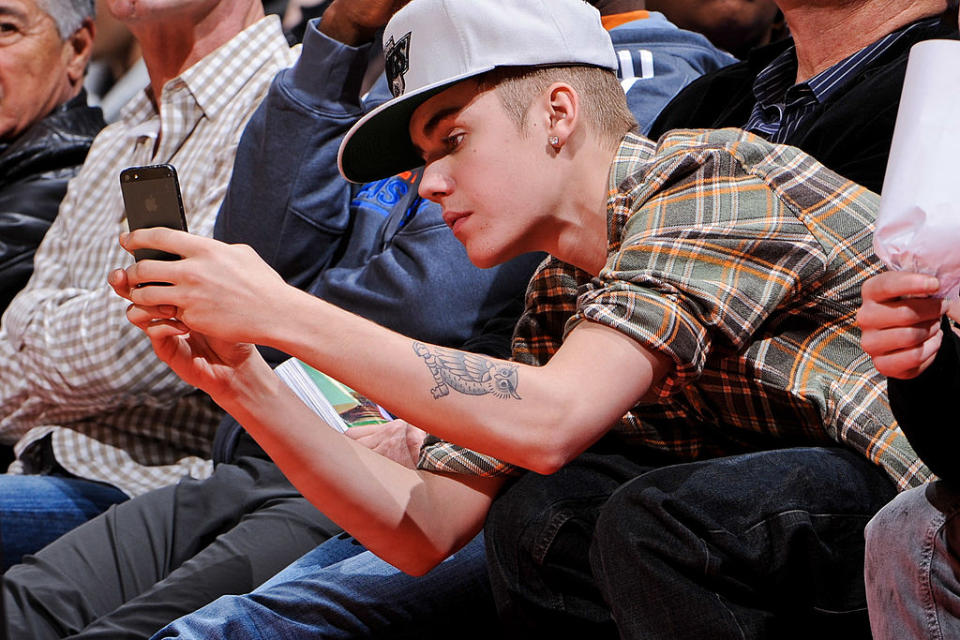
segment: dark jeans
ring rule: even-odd
[[[53,541],[105,511],[110,506],[127,500],[128,496],[120,490],[104,483],[64,475],[22,475],[0,474],[0,545],[3,571],[20,562],[24,556],[37,551]]]
[[[302,498],[272,462],[253,458],[240,458],[236,464],[218,464],[212,477],[203,481],[187,480],[122,503],[67,534],[8,571],[2,579],[6,637],[39,640],[62,637],[118,640],[148,637],[174,619],[198,609],[223,594],[247,593],[340,529]]]
[[[499,613],[520,638],[573,633],[581,637],[617,637],[649,640],[789,638],[870,638],[863,581],[864,525],[896,493],[893,484],[881,470],[854,453],[838,448],[792,448],[668,466],[591,450],[551,477],[527,473],[494,502],[485,529],[490,580]]]

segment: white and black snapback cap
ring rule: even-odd
[[[383,37],[385,69],[393,98],[368,113],[349,130],[340,146],[338,160],[340,172],[349,181],[360,183],[382,179],[424,164],[409,138],[409,122],[412,114],[419,105],[456,83],[504,66],[588,65],[617,70],[617,60],[609,35],[602,25],[598,11],[583,0],[414,0],[394,15],[387,25]]]

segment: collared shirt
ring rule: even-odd
[[[36,254],[34,276],[6,311],[0,331],[0,433],[6,442],[15,442],[19,459],[9,471],[23,473],[44,472],[40,441],[46,439],[58,465],[78,477],[110,483],[132,496],[177,481],[183,476],[205,477],[213,467],[206,459],[221,413],[209,398],[186,384],[156,357],[145,335],[125,319],[126,301],[115,295],[105,281],[109,270],[129,265],[133,259],[118,246],[117,237],[126,227],[118,175],[125,167],[169,162],[178,170],[189,231],[209,237],[232,170],[236,148],[245,124],[265,94],[275,73],[293,63],[299,50],[290,50],[274,15],[254,24],[164,86],[157,111],[144,92],[126,106],[122,119],[102,131],[91,147],[86,163],[71,183],[57,217]]]
[[[628,134],[612,166],[608,207],[608,261],[597,279],[550,257],[540,266],[527,291],[527,309],[516,328],[513,359],[541,366],[560,348],[564,335],[586,320],[609,326],[673,361],[673,369],[653,390],[657,401],[636,406],[611,428],[626,446],[660,451],[678,462],[787,446],[844,444],[882,467],[900,488],[918,485],[929,476],[897,426],[886,399],[884,381],[861,348],[854,321],[863,280],[883,268],[870,247],[878,196],[830,171],[796,148],[770,144],[739,130],[675,131],[654,142]],[[512,466],[431,438],[421,450],[421,468],[490,475],[513,472]]]
[[[790,46],[757,75],[753,87],[756,102],[744,129],[760,135],[773,142],[787,141],[802,124],[804,119],[847,83],[872,65],[874,61],[914,30],[932,28],[941,20],[940,16],[917,21],[887,35],[814,76],[807,81],[795,84],[797,72],[796,46]]]

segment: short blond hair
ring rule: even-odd
[[[478,80],[480,90],[495,89],[505,111],[523,132],[528,111],[532,101],[555,82],[564,82],[572,86],[579,96],[584,119],[601,138],[606,147],[615,148],[626,133],[637,130],[637,123],[627,104],[624,92],[616,76],[612,71],[597,67],[581,65],[539,67],[500,67],[485,74]]]

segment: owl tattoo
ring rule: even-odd
[[[413,346],[415,353],[424,360],[437,385],[430,390],[435,400],[449,394],[450,388],[467,395],[482,395],[491,394],[499,398],[522,399],[516,392],[518,381],[518,365],[501,362],[495,362],[485,357],[467,353],[437,348],[432,350],[422,343],[415,342]]]

